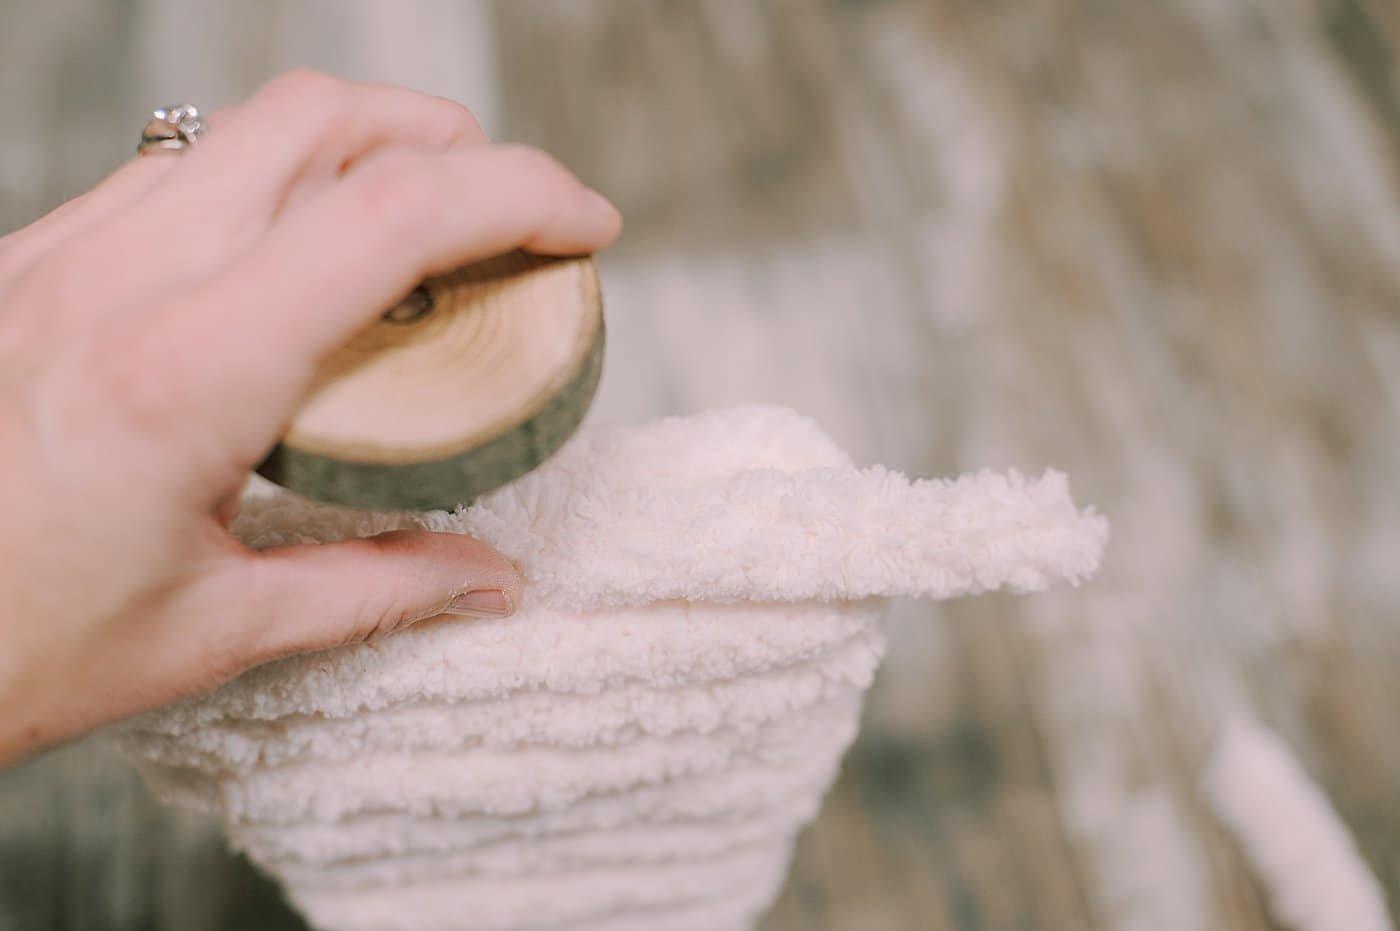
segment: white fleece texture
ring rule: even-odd
[[[739,931],[750,928],[781,887],[795,835],[815,814],[857,729],[861,701],[885,649],[879,609],[884,596],[946,598],[1003,588],[1026,593],[1085,578],[1096,569],[1107,533],[1103,519],[1075,509],[1063,477],[974,474],[951,481],[912,481],[881,468],[861,470],[812,422],[780,408],[741,408],[580,435],[543,468],[453,514],[373,514],[321,506],[284,494],[249,501],[234,530],[253,546],[337,540],[411,526],[474,534],[516,561],[528,581],[525,601],[509,620],[427,623],[380,642],[283,660],[254,670],[214,694],[145,716],[124,729],[122,740],[160,797],[221,815],[233,843],[279,880],[313,927],[326,931]]]

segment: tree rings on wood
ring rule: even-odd
[[[428,280],[325,362],[281,441],[258,468],[259,473],[288,489],[318,500],[357,507],[392,510],[451,509],[529,472],[554,453],[575,430],[591,403],[603,365],[604,325],[598,279],[590,258],[546,258],[517,251]]]

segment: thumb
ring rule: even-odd
[[[258,615],[252,635],[257,663],[280,656],[377,639],[429,617],[446,614],[474,617],[503,617],[512,613],[520,598],[522,579],[510,562],[486,544],[465,535],[411,531],[394,531],[363,539],[331,544],[290,546],[264,550],[254,555],[251,591]]]

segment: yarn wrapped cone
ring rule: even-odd
[[[885,649],[880,607],[887,596],[946,598],[1004,588],[1027,593],[1092,574],[1107,536],[1104,520],[1073,506],[1064,477],[976,474],[949,481],[914,481],[881,468],[860,470],[815,424],[785,409],[739,408],[626,429],[584,432],[541,469],[453,514],[374,514],[315,505],[286,494],[250,500],[233,530],[253,546],[329,541],[413,526],[474,534],[513,559],[528,579],[525,604],[508,620],[427,622],[384,641],[282,660],[252,671],[213,694],[136,719],[119,736],[158,797],[221,816],[231,842],[280,882],[313,927],[327,931],[735,931],[750,929],[781,888],[796,834],[814,817],[858,726],[861,703]]]

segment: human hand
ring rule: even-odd
[[[246,103],[212,115],[209,134],[183,155],[159,154],[130,162],[92,191],[0,241],[0,466],[0,765],[109,721],[212,688],[252,666],[286,654],[369,640],[446,611],[502,616],[518,601],[521,580],[507,561],[482,543],[457,535],[403,532],[338,544],[251,551],[227,533],[246,475],[275,442],[320,361],[426,276],[516,248],[552,254],[587,253],[609,244],[621,230],[617,210],[548,157],[528,148],[490,145],[469,111],[449,101],[391,87],[357,84],[300,71],[274,80]]]

